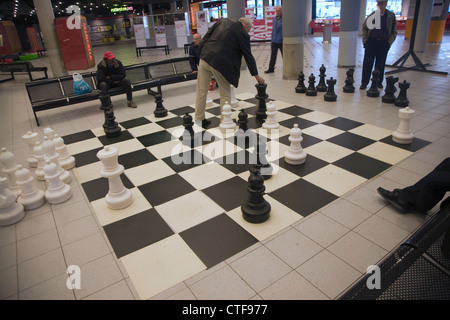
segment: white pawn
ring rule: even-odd
[[[279,124],[276,120],[276,113],[277,113],[275,105],[271,102],[269,102],[267,108],[266,113],[267,117],[265,121],[262,126],[264,128],[268,130],[274,130],[279,128]]]
[[[106,146],[97,153],[97,157],[101,160],[103,167],[101,171],[101,176],[108,179],[109,187],[109,191],[105,198],[108,208],[115,210],[126,208],[131,204],[133,200],[131,191],[124,186],[120,177],[120,176],[124,171],[124,167],[118,163],[118,151],[116,147]]]
[[[17,183],[22,187],[22,192],[18,198],[16,203],[22,204],[25,210],[31,210],[39,207],[45,203],[44,191],[37,188],[34,184],[34,179],[28,169],[22,167],[22,165],[18,165],[18,168],[15,174],[16,175]]]
[[[7,178],[0,178],[0,226],[7,226],[15,223],[21,220],[25,215],[25,213],[23,205],[16,203],[17,196],[11,192],[11,191],[8,187],[8,182]]]
[[[222,120],[219,126],[221,129],[226,130],[233,130],[236,128],[236,124],[232,119],[232,109],[231,105],[227,102],[226,101],[222,109]]]
[[[46,160],[46,165],[44,166],[45,178],[47,180],[48,184],[47,190],[45,192],[45,197],[47,201],[51,204],[56,204],[64,202],[71,198],[72,194],[70,186],[62,182],[60,178],[60,173],[58,172],[58,168],[56,164],[49,161],[51,160]]]
[[[37,167],[35,171],[35,175],[38,180],[44,181],[45,179],[45,174],[43,170],[45,163],[45,158],[41,143],[38,141],[39,142],[35,142],[35,145],[33,149],[34,155],[38,162]]]
[[[3,167],[3,171],[8,177],[9,188],[12,192],[18,196],[19,196],[21,192],[21,187],[17,184],[16,180],[15,173],[18,167],[15,161],[15,157],[14,154],[3,147],[1,150],[0,157],[0,162],[2,163]]]
[[[230,85],[230,97],[231,103],[230,101],[231,106],[235,108],[238,107],[238,101],[235,96],[235,90],[234,92],[235,87],[232,85]]]
[[[298,128],[298,124],[294,124],[294,126],[291,130],[289,140],[291,142],[290,147],[285,153],[285,159],[286,163],[290,164],[295,165],[303,164],[305,162],[307,154],[301,147],[301,141],[303,140],[302,135],[300,128]]]
[[[38,133],[34,133],[28,130],[27,134],[23,135],[22,138],[28,146],[29,148],[29,156],[27,160],[28,164],[30,168],[36,168],[38,163],[37,159],[34,157],[34,153],[33,151],[35,143],[36,142],[38,141]]]
[[[68,153],[66,146],[64,143],[64,141],[58,134],[54,134],[54,138],[53,141],[55,144],[55,150],[59,155],[58,160],[63,169],[68,170],[72,169],[75,165],[75,158]]]
[[[393,141],[398,143],[401,144],[409,144],[413,141],[414,136],[410,129],[410,120],[413,116],[415,112],[415,111],[411,109],[408,107],[399,110],[399,114],[400,122],[399,126],[396,131],[393,132],[392,137]]]
[[[59,162],[58,158],[59,156],[55,149],[55,143],[46,136],[45,136],[42,144],[42,148],[44,152],[45,161],[46,159],[51,160],[49,161],[56,164],[58,168],[58,172],[60,172],[60,177],[63,182],[67,184],[69,184],[71,180],[71,176],[69,172],[62,168]]]

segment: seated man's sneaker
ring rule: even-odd
[[[400,193],[401,189],[394,189],[393,191],[389,191],[379,187],[377,191],[383,198],[389,202],[396,208],[400,211],[404,213],[411,211],[411,209],[407,202],[403,200]]]

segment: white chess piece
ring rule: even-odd
[[[306,160],[307,153],[302,149],[301,144],[302,139],[303,141],[302,133],[300,128],[298,128],[298,124],[294,124],[294,126],[291,130],[289,140],[291,142],[290,147],[285,153],[285,159],[286,163],[290,164],[295,165],[303,164]]]
[[[1,150],[0,157],[0,162],[3,166],[3,171],[8,177],[9,188],[12,192],[18,196],[20,195],[21,191],[21,187],[17,184],[16,180],[15,173],[18,168],[18,166],[15,161],[15,156],[14,154],[3,147]]]
[[[58,159],[59,155],[56,151],[55,147],[55,143],[48,136],[44,136],[44,140],[42,144],[42,148],[44,153],[44,156],[45,160],[51,160],[49,161],[56,164],[60,173],[60,177],[63,182],[67,184],[69,184],[71,180],[71,176],[69,172],[62,168],[60,164]]]
[[[25,215],[25,213],[23,205],[17,203],[16,200],[17,196],[13,193],[11,191],[8,187],[8,182],[7,178],[0,178],[0,226],[6,226],[11,225],[21,220]]]
[[[399,114],[400,122],[399,126],[396,131],[393,132],[392,137],[393,141],[398,143],[401,144],[409,144],[413,141],[414,136],[410,129],[410,120],[413,116],[415,112],[415,111],[411,109],[408,107],[399,110]]]
[[[221,129],[226,130],[233,130],[236,128],[236,124],[232,119],[232,109],[231,105],[226,101],[222,109],[222,120],[219,126]]]
[[[66,146],[63,139],[57,134],[54,134],[53,142],[55,143],[55,150],[59,155],[58,160],[63,169],[68,170],[72,169],[75,165],[75,158],[68,153]]]
[[[35,175],[38,180],[43,181],[45,180],[45,174],[43,170],[45,163],[45,158],[41,143],[37,140],[33,149],[34,155],[38,162],[37,167],[35,171]]]
[[[238,101],[235,96],[235,87],[232,85],[230,85],[230,104],[233,108],[237,108],[238,106]]]
[[[116,147],[106,146],[97,153],[97,157],[101,160],[103,167],[100,173],[103,177],[108,179],[109,187],[109,191],[105,198],[108,208],[115,210],[126,208],[131,204],[133,200],[131,191],[124,186],[121,180],[120,176],[124,171],[124,167],[118,163],[118,151]]]
[[[267,108],[266,113],[267,117],[265,121],[262,126],[264,128],[268,130],[275,130],[279,128],[279,124],[276,120],[276,113],[277,113],[275,105],[271,102],[269,102],[267,106]]]
[[[47,201],[51,204],[56,204],[64,202],[71,198],[72,194],[70,186],[62,182],[60,176],[57,165],[51,162],[47,158],[45,167],[44,165],[45,179],[47,180],[48,184],[47,190],[45,192],[45,197]]]
[[[51,140],[55,139],[54,138],[55,131],[51,128],[48,127],[44,129],[44,135],[48,137]]]
[[[28,146],[29,148],[29,156],[27,160],[28,164],[30,168],[36,168],[38,163],[37,159],[34,157],[34,153],[33,151],[35,143],[36,142],[38,141],[38,133],[33,133],[35,132],[28,131],[27,134],[23,135],[22,138]]]
[[[22,204],[25,210],[31,210],[39,207],[45,203],[44,191],[37,188],[34,184],[34,179],[30,172],[27,168],[23,168],[22,165],[18,165],[18,168],[15,174],[17,182],[22,188],[22,192],[18,198],[16,203]]]

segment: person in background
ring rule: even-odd
[[[127,99],[127,106],[131,108],[136,108],[137,106],[132,99],[132,92],[131,81],[126,78],[126,72],[122,63],[120,60],[116,59],[116,56],[110,51],[105,51],[103,59],[97,66],[97,70],[96,75],[98,86],[102,93],[103,94],[108,94],[109,88],[114,87],[118,87],[120,86],[125,88]]]
[[[200,50],[201,36],[198,32],[193,35],[193,41],[190,46],[189,49],[189,60],[191,68],[193,72],[198,72],[198,66],[200,59]]]
[[[397,35],[397,29],[396,18],[394,13],[386,9],[387,4],[387,0],[378,0],[377,5],[380,12],[380,29],[376,29],[371,23],[367,24],[368,21],[373,21],[373,18],[376,11],[367,17],[363,24],[362,33],[363,31],[362,40],[365,50],[364,55],[361,84],[360,89],[365,90],[370,80],[374,63],[379,72],[378,83],[378,88],[383,88],[384,72],[387,55],[389,50]]]
[[[251,51],[249,33],[253,26],[251,20],[247,18],[240,18],[238,22],[225,18],[216,22],[208,31],[204,36],[200,46],[200,60],[198,70],[195,112],[194,122],[201,122],[201,126],[205,128],[211,123],[205,116],[206,103],[210,80],[214,76],[219,86],[220,104],[221,113],[224,104],[231,101],[231,93],[230,84],[237,88],[239,83],[241,68],[242,56],[245,60],[250,73],[260,85],[266,81],[259,75],[255,59]]]
[[[264,73],[273,73],[275,69],[276,62],[278,50],[283,54],[283,42],[282,19],[282,7],[276,7],[276,15],[273,20],[273,24],[271,38],[271,54],[268,71],[267,69]]]

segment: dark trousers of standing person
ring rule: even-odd
[[[275,66],[277,57],[278,50],[280,50],[282,56],[283,52],[283,44],[281,43],[276,43],[272,42],[271,45],[271,55],[270,59],[269,66],[268,70],[273,71],[274,71]]]
[[[365,44],[365,51],[363,63],[363,67],[361,85],[368,85],[371,78],[372,70],[375,60],[375,67],[378,69],[379,73],[378,81],[377,85],[382,85],[384,78],[384,72],[387,55],[390,47],[388,41],[383,39],[378,40],[378,39],[369,38]]]
[[[108,94],[109,89],[112,87],[112,88],[117,87],[124,87],[125,89],[126,94],[127,98],[127,101],[132,101],[132,89],[130,80],[126,78],[122,78],[117,84],[111,84],[111,85],[106,82],[103,81],[99,83],[99,89],[101,90],[102,94]]]
[[[401,190],[401,197],[413,208],[421,212],[426,212],[434,207],[445,195],[447,191],[450,191],[450,158],[446,158],[431,172],[412,186],[405,188]]]

